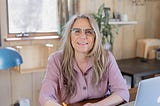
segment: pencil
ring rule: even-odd
[[[62,102],[63,106],[67,106],[68,105],[63,102],[63,104]]]

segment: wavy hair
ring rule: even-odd
[[[76,78],[76,74],[74,70],[73,71],[72,63],[74,56],[74,50],[71,43],[71,35],[70,30],[72,27],[74,23],[77,19],[84,18],[88,19],[89,22],[91,26],[95,32],[95,36],[94,44],[92,50],[86,55],[89,56],[93,56],[94,60],[93,69],[94,71],[92,77],[92,81],[93,85],[96,85],[101,81],[103,74],[105,71],[107,59],[106,57],[108,56],[106,49],[105,51],[104,49],[101,42],[102,38],[102,36],[99,31],[99,29],[97,23],[94,18],[89,15],[84,14],[82,15],[74,15],[68,22],[64,27],[62,34],[63,35],[61,40],[62,40],[61,48],[63,52],[62,68],[63,82],[65,94],[63,98],[64,98],[63,100],[70,98],[76,94],[77,89],[75,80]]]

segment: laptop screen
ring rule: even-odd
[[[160,77],[153,77],[155,78],[145,79],[146,80],[141,80],[139,84],[137,93],[135,102],[135,106],[160,106]]]

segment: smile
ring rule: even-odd
[[[78,45],[88,45],[88,43],[82,42],[77,42]]]

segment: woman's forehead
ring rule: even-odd
[[[73,27],[84,27],[91,28],[91,26],[89,20],[86,18],[78,18],[78,20],[77,18],[73,24]]]

